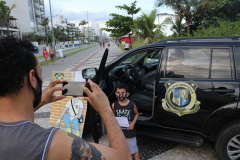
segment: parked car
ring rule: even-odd
[[[215,149],[220,160],[237,159],[240,157],[240,109],[239,102],[240,58],[240,41],[238,36],[230,37],[210,37],[169,39],[132,49],[116,58],[105,67],[108,50],[106,50],[94,81],[99,84],[108,97],[111,103],[116,102],[115,92],[117,84],[122,83],[128,84],[130,89],[130,99],[135,102],[140,114],[139,118],[136,124],[137,133],[158,138],[165,140],[199,146],[206,140],[215,141]],[[95,142],[101,137],[102,126],[100,116],[91,108],[89,115],[93,128]]]

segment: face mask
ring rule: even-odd
[[[115,96],[119,99],[118,100],[122,101],[126,99],[127,95],[125,94],[119,94],[117,97],[117,95]]]
[[[33,104],[33,108],[35,108],[40,104],[42,96],[42,80],[38,77],[36,73],[35,72],[35,76],[37,80],[38,86],[39,84],[40,93],[37,93],[36,89],[32,87],[32,88],[34,92],[35,100]]]

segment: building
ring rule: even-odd
[[[40,35],[45,35],[44,28],[45,27],[41,25],[42,23],[42,18],[46,17],[45,16],[44,0],[1,0],[6,2],[6,6],[12,6],[14,3],[16,6],[11,12],[11,16],[13,16],[17,21],[17,25],[19,28],[21,36],[26,37],[27,37],[32,33],[34,33]]]
[[[99,28],[99,24],[95,22],[92,22],[92,28],[95,29],[95,36],[100,36]]]
[[[67,22],[67,28],[71,29],[70,30],[70,34],[69,32],[70,37],[75,37],[76,33],[76,32],[80,32],[79,27],[74,24],[76,23],[73,23]]]
[[[59,15],[61,16],[55,17],[52,18],[53,22],[53,27],[61,26],[63,28],[67,28],[68,24],[67,25],[67,20],[63,15]],[[51,29],[52,26],[51,25],[51,20],[49,17],[49,22],[48,27],[49,25]]]
[[[106,32],[102,32],[102,37],[105,38],[108,36]]]
[[[84,27],[83,29],[83,33],[85,36],[85,40],[87,40],[88,41],[88,38],[90,42],[92,40],[94,40],[95,36],[95,29],[92,29],[92,27]]]
[[[100,39],[101,39],[103,35],[102,34],[102,29],[99,29],[99,35]]]
[[[9,35],[15,35],[16,37],[20,37],[19,32],[20,34],[19,25],[17,23],[17,19],[14,17],[10,15],[9,19],[9,23],[8,25],[3,21],[1,21],[0,26],[0,34],[1,38],[2,36],[6,36],[8,35],[7,31],[8,33],[9,31]],[[5,0],[4,2],[4,6],[9,9],[13,6],[11,5],[12,6],[7,6]]]

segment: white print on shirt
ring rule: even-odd
[[[73,97],[72,102],[72,104],[71,106],[71,100],[67,102],[66,106],[69,110],[69,113],[71,117],[74,117],[75,115],[74,110],[73,112],[72,106],[73,104],[74,109],[77,115],[78,113],[79,115],[79,110],[84,108],[84,104],[82,100],[78,98],[74,99]]]
[[[116,117],[127,117],[129,121],[130,119],[130,114],[131,110],[123,109],[118,109],[120,110],[116,110]]]

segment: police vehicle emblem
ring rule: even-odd
[[[188,83],[184,82],[177,82],[169,81],[165,83],[166,90],[165,99],[162,99],[162,105],[165,110],[169,112],[172,112],[180,116],[184,115],[185,114],[192,114],[197,112],[200,108],[200,103],[197,99],[195,91],[197,88],[198,87],[197,84],[192,81]]]
[[[55,76],[56,80],[57,79],[63,80],[64,78],[64,74],[62,73],[56,73]]]

